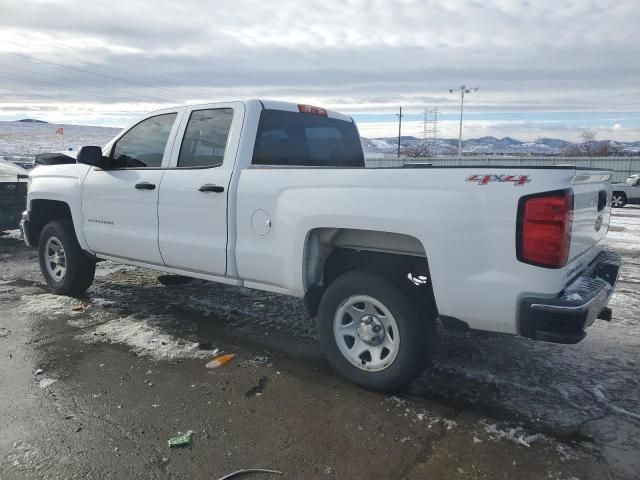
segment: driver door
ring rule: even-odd
[[[184,109],[172,109],[156,113],[140,121],[115,140],[108,152],[109,166],[105,169],[92,167],[85,178],[82,193],[83,228],[88,247],[96,254],[162,265],[163,263],[158,244],[158,215],[157,211],[159,187],[166,168],[181,115]]]

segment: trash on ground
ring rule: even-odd
[[[81,305],[75,305],[73,306],[72,306],[71,310],[77,312],[77,311],[81,311],[83,310],[83,306]]]
[[[224,476],[217,480],[227,480],[243,475],[251,473],[268,473],[281,475],[282,473],[281,471],[266,469],[242,469],[231,473]]]
[[[35,372],[35,374],[36,376],[41,374],[45,371],[41,368],[38,368]]]
[[[186,434],[169,438],[168,443],[169,448],[174,448],[186,446],[190,445],[192,440],[191,437],[191,433],[187,432]]]
[[[206,364],[206,368],[214,369],[219,367],[227,363],[235,357],[235,354],[226,354],[217,357]]]
[[[202,341],[198,343],[198,349],[201,350],[213,350],[212,342],[210,341]],[[217,352],[217,349],[215,349],[214,352]]]
[[[39,387],[43,389],[47,388],[54,383],[55,383],[59,380],[55,379],[47,378],[42,378],[39,383]]]
[[[268,378],[264,376],[262,376],[259,380],[257,385],[253,387],[245,393],[245,396],[250,397],[262,395],[266,386],[268,382]]]
[[[0,338],[5,338],[9,336],[11,331],[6,328],[2,327],[1,329],[0,327]]]
[[[255,356],[254,358],[247,361],[247,363],[251,364],[255,366],[263,365],[267,365],[269,362],[269,357],[265,356]]]

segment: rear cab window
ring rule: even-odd
[[[364,157],[358,132],[353,122],[315,114],[269,109],[264,109],[261,113],[253,157],[253,165],[317,167],[365,167]]]

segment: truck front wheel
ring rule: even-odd
[[[47,223],[41,233],[39,240],[39,259],[41,270],[46,282],[52,291],[57,294],[68,295],[83,293],[93,283],[95,272],[95,261],[86,256],[77,241],[72,222],[67,220],[60,220]]]
[[[359,386],[378,391],[397,391],[415,379],[431,361],[435,332],[435,326],[432,318],[424,318],[419,311],[417,302],[401,288],[382,276],[364,271],[352,271],[344,274],[329,285],[322,298],[318,312],[318,323],[319,339],[328,360],[341,375]]]

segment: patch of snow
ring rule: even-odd
[[[409,418],[413,417],[413,422],[415,423],[419,422],[425,425],[427,429],[431,429],[435,426],[440,425],[444,426],[447,431],[452,429],[457,426],[457,422],[449,419],[443,418],[430,412],[425,411],[421,411],[409,406],[410,404],[407,400],[394,396],[384,401],[394,404],[393,405],[396,409],[401,410],[401,415],[404,417]]]
[[[158,360],[165,360],[179,358],[206,358],[211,357],[211,352],[199,350],[197,342],[191,342],[180,339],[166,333],[159,324],[161,319],[157,317],[152,317],[144,319],[137,319],[131,316],[107,321],[91,331],[84,333],[78,337],[81,341],[90,342],[102,341],[108,343],[118,343],[128,345],[136,354],[146,355]]]
[[[22,241],[22,237],[21,232],[18,228],[13,230],[8,230],[3,233],[2,237],[5,238],[13,239],[18,241]]]
[[[630,417],[635,419],[640,420],[640,414],[635,413],[614,405],[610,405],[611,409],[617,413],[619,413]]]
[[[91,305],[97,307],[107,308],[111,308],[117,306],[118,304],[114,301],[99,297],[95,297],[91,299]]]
[[[601,391],[605,388],[598,384],[592,388],[592,392],[595,398],[600,402],[606,402],[606,397],[603,391]]]
[[[30,314],[63,315],[61,314],[76,314],[81,312],[71,310],[71,308],[80,304],[76,299],[64,296],[52,294],[40,294],[36,295],[23,295],[18,309],[21,313]]]
[[[45,389],[47,388],[58,381],[57,379],[46,378],[42,378],[39,382],[39,386],[41,389]]]
[[[532,443],[546,438],[543,434],[529,434],[521,427],[508,428],[504,430],[500,429],[496,424],[484,424],[486,432],[492,440],[507,440],[517,445],[521,445],[526,447],[530,447]]]
[[[105,277],[114,273],[121,271],[134,270],[138,267],[122,264],[106,260],[108,261],[103,261],[96,264],[95,276],[100,278]]]

